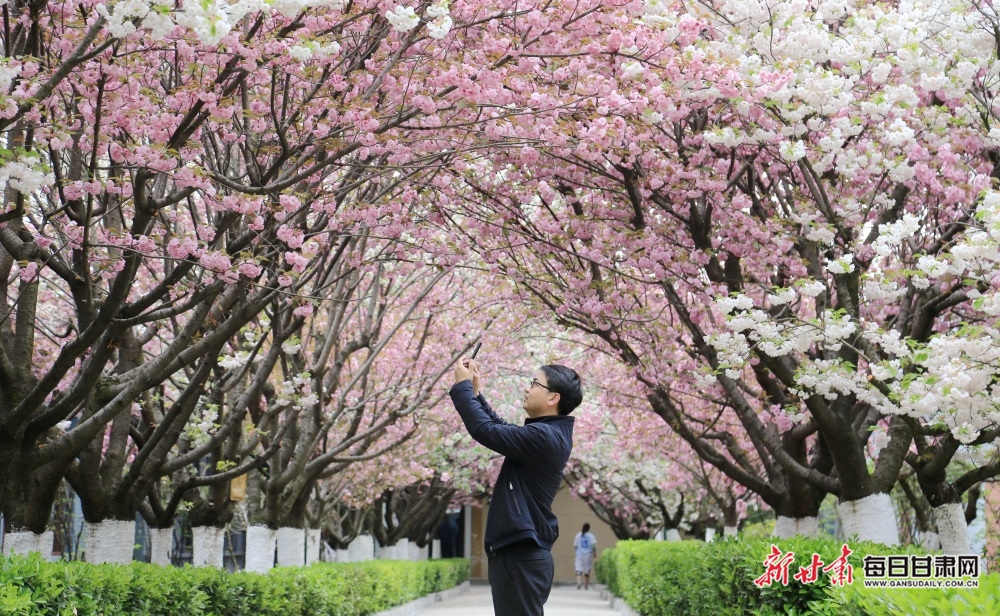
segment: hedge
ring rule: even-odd
[[[831,590],[828,605],[832,613],[871,616],[908,616],[912,615],[929,616],[980,616],[1000,613],[1000,574],[981,575],[978,589],[926,589],[892,588],[883,589],[865,588],[857,583],[849,587]]]
[[[893,548],[866,542],[847,542],[853,552],[847,559],[854,567],[854,583],[840,587],[832,586],[828,574],[821,573],[817,581],[806,584],[792,579],[792,575],[810,562],[813,552],[828,563],[839,557],[844,542],[830,538],[799,538],[791,539],[758,538],[702,542],[619,541],[615,548],[604,550],[596,565],[596,577],[616,596],[625,600],[631,608],[643,616],[748,615],[869,615],[878,616],[923,614],[1000,614],[1000,574],[980,575],[980,589],[867,589],[863,587],[862,558],[866,555],[925,554],[919,547]],[[772,542],[784,553],[794,552],[787,586],[777,582],[761,588],[753,582],[765,572],[764,560],[770,554]]]
[[[405,561],[372,561],[361,563],[321,563],[306,567],[279,567],[266,574],[241,572],[233,573],[213,568],[163,567],[141,563],[122,565],[91,565],[86,563],[46,562],[36,554],[0,557],[0,614],[15,616],[55,615],[104,616],[126,614],[138,616],[340,616],[365,616],[400,605],[431,593],[454,587],[468,578],[469,564],[464,558],[413,562]]]

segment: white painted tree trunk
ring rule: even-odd
[[[972,554],[968,530],[962,505],[958,503],[948,503],[942,506],[934,508],[935,516],[940,534],[941,549],[944,554],[957,555]]]
[[[106,520],[100,523],[85,523],[85,557],[86,561],[93,564],[110,563],[128,563],[132,561],[135,542],[135,521]]]
[[[675,528],[666,529],[665,537],[666,541],[680,541],[681,537],[679,531]]]
[[[247,530],[245,565],[244,570],[263,574],[273,568],[275,559],[275,548],[276,542],[274,529],[264,526],[250,526]]]
[[[921,541],[919,545],[929,552],[933,551],[937,551],[941,549],[940,535],[938,533],[931,531],[927,531],[922,533],[921,534]]]
[[[431,559],[441,559],[441,545],[439,539],[433,539],[432,544]]]
[[[772,536],[779,538],[789,538],[797,536],[813,537],[818,535],[818,517],[812,516],[798,518],[794,518],[783,516],[778,516],[775,521],[774,529]]]
[[[899,545],[899,534],[891,499],[888,494],[874,494],[858,500],[838,503],[838,513],[841,520],[844,537],[849,539],[855,536],[861,540],[867,540],[890,546]]]
[[[383,546],[378,549],[377,556],[378,559],[387,560],[397,560],[396,551],[396,546]]]
[[[304,564],[305,542],[305,534],[304,529],[288,527],[283,527],[278,529],[277,534],[277,560],[279,566],[301,566]]]
[[[5,533],[3,541],[3,554],[21,554],[26,555],[32,552],[37,552],[46,560],[52,560],[52,549],[54,537],[53,531],[46,531],[40,534],[29,531],[14,532]]]
[[[374,540],[372,536],[368,535],[360,535],[351,542],[348,548],[350,554],[350,558],[349,562],[362,562],[374,559]]]
[[[156,565],[167,566],[171,565],[171,555],[173,547],[173,528],[160,529],[154,528],[150,528],[151,554],[151,563]]]
[[[351,553],[349,549],[336,549],[335,552],[335,557],[333,562],[340,562],[344,563],[353,562],[351,559]]]
[[[222,568],[224,559],[225,528],[221,528],[209,526],[192,527],[193,539],[193,555],[192,562],[194,566],[207,566],[215,568]]]
[[[716,528],[707,528],[705,532],[705,543],[709,543],[714,541],[716,533]]]
[[[410,560],[410,539],[401,539],[393,546],[393,551],[395,554],[394,558],[397,560]]]
[[[406,561],[415,559],[412,548],[413,546],[409,540],[404,538],[400,540],[391,548],[392,559]]]
[[[306,530],[306,560],[305,564],[308,566],[320,560],[321,540],[321,533],[320,529],[313,529],[311,528]]]
[[[738,526],[724,526],[724,538],[734,537],[738,537]]]

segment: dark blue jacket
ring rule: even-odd
[[[487,554],[492,554],[510,544],[532,541],[549,551],[558,536],[558,522],[550,507],[562,482],[562,473],[572,451],[573,416],[548,416],[526,419],[523,426],[508,424],[496,415],[483,397],[474,395],[471,382],[467,380],[454,385],[449,393],[469,433],[477,442],[505,456],[489,507],[484,541]]]

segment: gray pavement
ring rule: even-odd
[[[545,606],[545,616],[622,616],[619,611],[611,608],[608,601],[601,598],[599,591],[592,587],[588,590],[577,590],[575,585],[554,587]],[[420,612],[418,616],[494,616],[489,585],[475,584],[462,594]]]

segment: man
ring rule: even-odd
[[[525,391],[522,405],[528,416],[523,426],[506,423],[496,415],[480,393],[480,371],[476,362],[464,358],[455,369],[455,383],[449,394],[469,433],[476,441],[505,456],[489,507],[484,541],[488,560],[488,573],[496,616],[541,616],[552,585],[554,570],[551,548],[558,535],[558,522],[550,507],[561,484],[563,470],[571,452],[574,418],[568,415],[583,401],[580,376],[571,369],[558,365],[547,365],[540,368]]]

